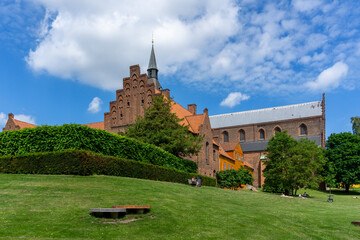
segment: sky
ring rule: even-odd
[[[175,101],[185,107],[189,104],[197,104],[200,114],[205,107],[213,115],[323,100],[322,93],[326,95],[326,134],[351,131],[350,117],[360,116],[360,6],[359,1],[303,0],[282,1],[246,0],[209,0],[205,1],[187,0],[92,0],[0,0],[0,129],[6,124],[8,113],[13,113],[16,119],[39,125],[61,125],[65,123],[87,123],[103,121],[105,112],[109,112],[109,102],[115,100],[115,89],[122,89],[122,79],[129,76],[129,66],[139,64],[143,73],[147,70],[153,37],[160,82],[163,88],[168,88]]]

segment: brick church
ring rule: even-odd
[[[173,101],[171,110],[182,120],[181,124],[187,126],[190,132],[197,136],[204,136],[202,143],[202,148],[198,154],[187,158],[198,164],[199,174],[215,177],[216,172],[222,169],[230,169],[230,165],[220,161],[222,155],[234,162],[234,166],[245,166],[253,170],[254,185],[260,187],[264,181],[262,174],[263,166],[260,160],[265,158],[265,150],[268,140],[278,132],[286,130],[294,139],[307,138],[314,141],[321,147],[325,147],[325,95],[321,101],[249,111],[209,116],[207,108],[198,114],[196,104],[190,104],[185,108]],[[116,90],[116,99],[110,102],[109,112],[104,113],[104,122],[83,124],[93,128],[103,129],[110,132],[116,133],[120,131],[124,132],[127,126],[135,123],[136,117],[144,115],[144,109],[152,104],[152,98],[157,95],[163,95],[170,99],[170,89],[163,89],[158,79],[158,72],[153,44],[151,52],[147,74],[142,73],[139,65],[130,66],[129,77],[123,78],[123,89]],[[14,114],[10,114],[3,131],[14,130],[37,126],[14,119]],[[243,152],[242,158],[225,153],[234,151],[239,142]],[[228,148],[233,145],[234,150]]]

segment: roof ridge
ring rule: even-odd
[[[15,121],[23,123],[28,124],[35,126],[39,126],[37,125],[23,121],[13,118],[14,121],[15,119]]]
[[[232,115],[236,115],[244,113],[261,112],[269,110],[277,109],[281,109],[288,108],[296,106],[302,106],[317,103],[321,103],[321,101],[315,101],[311,102],[297,104],[287,105],[284,106],[272,107],[260,109],[250,110],[237,112],[229,113],[222,114],[209,116],[210,118],[214,117],[218,117]]]

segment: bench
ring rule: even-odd
[[[112,208],[117,209],[124,209],[128,215],[130,213],[140,214],[144,214],[150,211],[151,206],[149,205],[114,205],[116,206],[112,206]]]
[[[94,216],[95,217],[113,218],[115,219],[116,218],[122,217],[126,215],[126,209],[108,208],[91,208],[90,211],[90,215]]]
[[[95,217],[110,218],[114,218],[114,219],[123,217],[127,214],[132,214],[130,213],[137,214],[144,214],[150,211],[151,206],[149,205],[115,205],[117,206],[112,206],[112,208],[91,208],[90,211],[90,215],[94,216]]]
[[[196,182],[192,182],[192,179],[188,179],[188,184],[194,186],[196,186]]]

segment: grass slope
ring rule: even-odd
[[[353,195],[335,194],[335,203],[326,203],[327,197],[326,193],[315,191],[307,191],[315,197],[306,200],[281,198],[279,195],[260,192],[223,190],[209,187],[196,188],[180,184],[107,176],[95,176],[85,177],[77,176],[21,175],[0,174],[0,239],[18,238],[31,239],[301,239],[358,239],[360,235],[360,227],[350,225],[351,221],[360,220],[360,199],[352,199]],[[99,219],[94,218],[89,215],[89,208],[106,207],[124,204],[150,204],[152,208],[151,212],[139,220],[125,224],[113,220]]]

